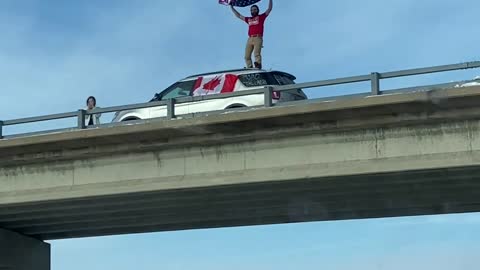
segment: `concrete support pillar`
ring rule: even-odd
[[[31,238],[12,232],[0,229],[0,270],[50,270],[50,245],[39,240]]]

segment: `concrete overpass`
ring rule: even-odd
[[[298,222],[471,212],[480,211],[480,86],[433,91],[405,93],[311,103],[302,105],[252,109],[239,112],[167,121],[152,120],[108,128],[84,130],[4,140],[0,140],[0,229],[0,235],[30,237],[41,240],[162,231]]]

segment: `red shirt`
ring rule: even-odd
[[[245,17],[245,21],[248,25],[249,23],[249,27],[248,36],[257,35],[263,36],[264,30],[264,23],[267,17],[266,13],[264,13],[254,17]]]

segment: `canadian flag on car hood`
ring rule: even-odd
[[[196,81],[193,92],[193,96],[198,96],[216,94],[224,93],[233,92],[236,83],[238,79],[237,75],[227,74],[223,74],[221,75],[207,76],[203,77],[199,77]]]

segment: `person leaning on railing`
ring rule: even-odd
[[[101,114],[93,114],[91,115],[86,115],[85,120],[85,125],[87,126],[96,125],[100,124],[100,120]],[[87,112],[88,112],[100,107],[96,107],[96,98],[93,96],[89,96],[91,97],[88,97],[86,102],[87,108],[86,107]]]

